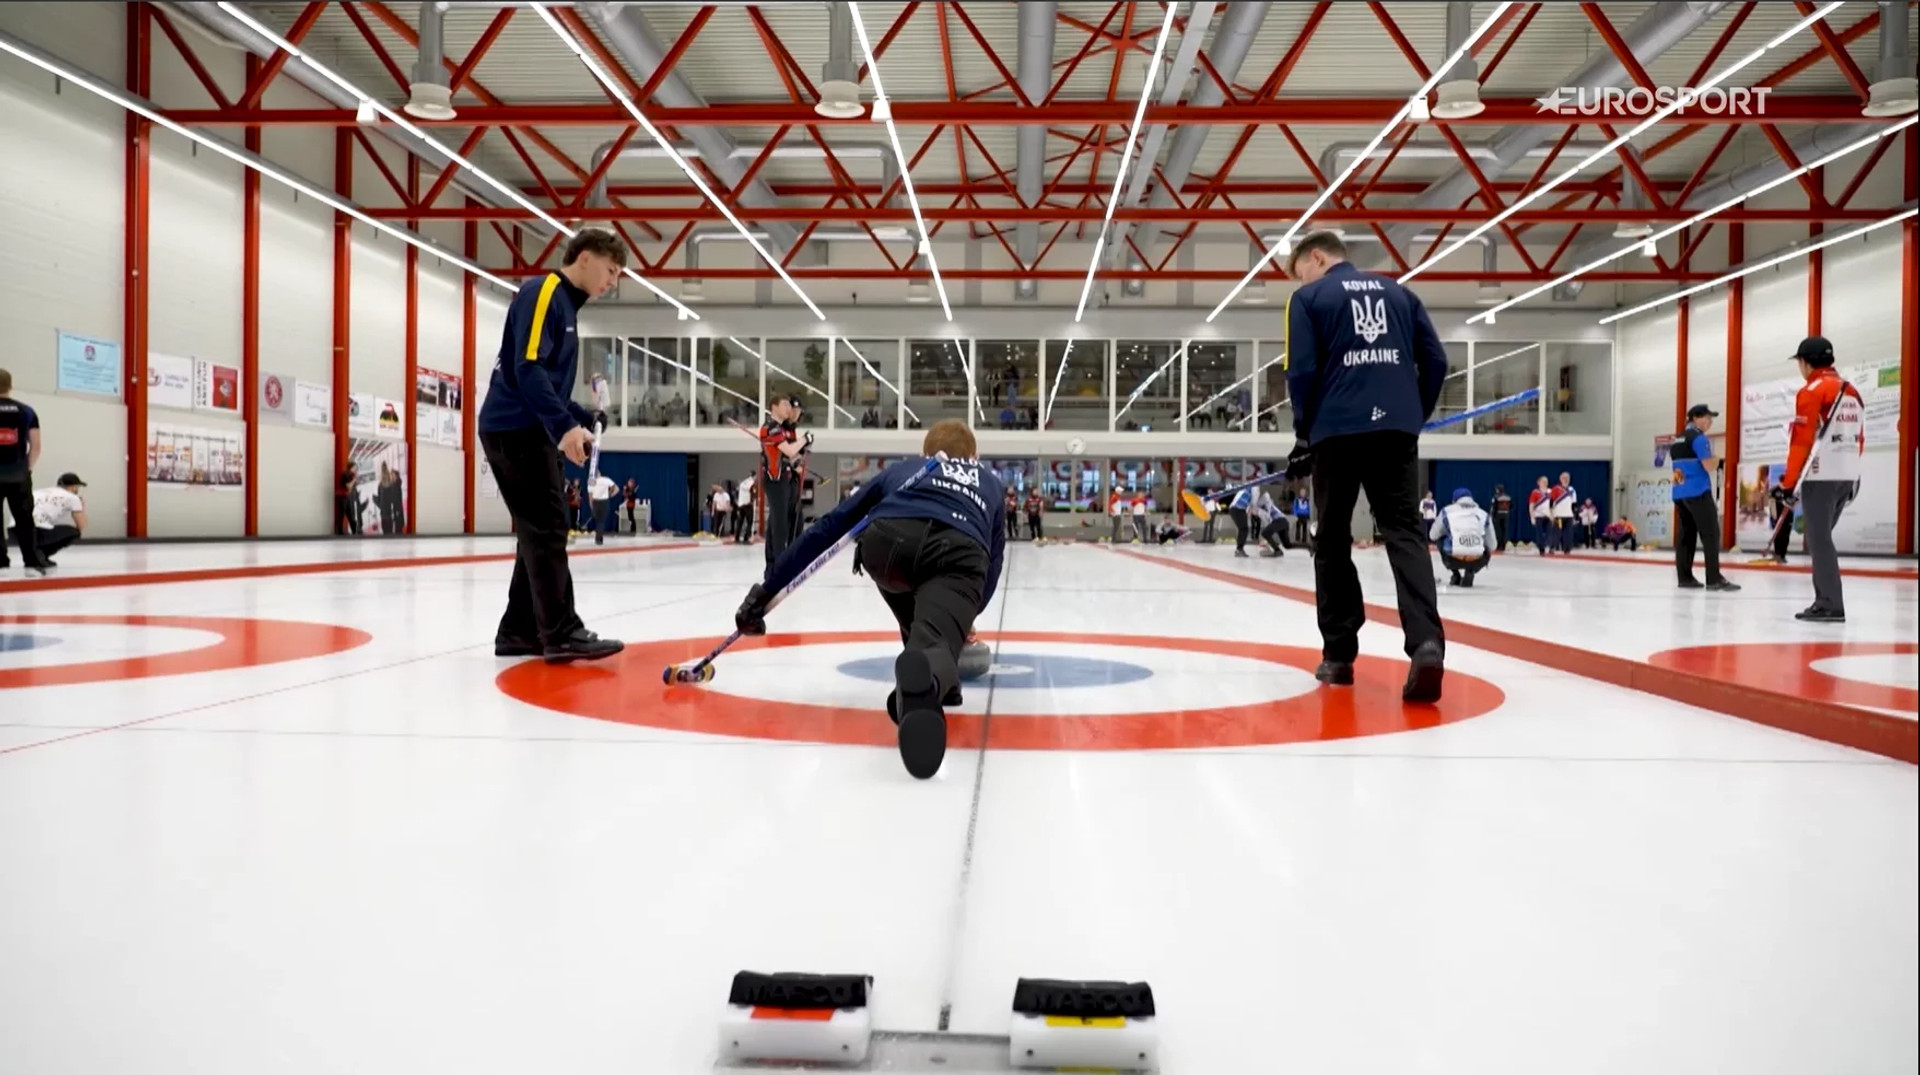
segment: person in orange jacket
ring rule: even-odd
[[[1806,382],[1797,395],[1788,459],[1780,484],[1772,492],[1782,516],[1789,517],[1798,503],[1804,524],[1805,544],[1811,558],[1815,601],[1795,619],[1818,623],[1841,623],[1845,621],[1842,581],[1832,532],[1841,513],[1857,494],[1865,445],[1864,402],[1858,391],[1835,371],[1832,345],[1823,337],[1807,337],[1793,355]]]

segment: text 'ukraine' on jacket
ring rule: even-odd
[[[979,544],[989,555],[989,566],[981,598],[981,610],[992,600],[1003,565],[1006,523],[1005,490],[997,475],[974,459],[943,460],[910,487],[902,488],[927,465],[925,458],[911,458],[893,464],[809,527],[768,569],[761,583],[768,594],[776,593],[863,519],[923,519],[946,524]]]
[[[541,424],[556,443],[574,426],[590,426],[591,419],[586,410],[570,398],[574,388],[578,342],[576,316],[589,296],[556,271],[522,284],[507,310],[501,347],[477,421],[477,430],[483,433],[508,432]]]
[[[1336,436],[1384,431],[1418,434],[1437,404],[1448,366],[1444,347],[1423,304],[1413,292],[1389,278],[1339,262],[1320,279],[1297,289],[1288,300],[1285,316],[1286,373],[1295,412],[1295,436],[1311,444]]]

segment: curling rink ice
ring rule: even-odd
[[[709,649],[762,565],[760,548],[626,540],[572,562],[587,625],[630,644],[619,660],[557,669],[491,656],[510,566],[505,538],[72,548],[50,585],[0,580],[0,1072],[10,1075],[710,1073],[730,977],[739,969],[871,973],[876,1028],[1004,1035],[1019,976],[1148,981],[1159,1007],[1161,1070],[1177,1075],[1255,1073],[1912,1073],[1920,1063],[1920,869],[1915,766],[1696,705],[1606,679],[1620,668],[1713,677],[1780,702],[1887,722],[1916,719],[1914,578],[1848,577],[1845,627],[1795,623],[1811,591],[1805,573],[1733,570],[1740,594],[1678,593],[1667,559],[1499,557],[1472,591],[1441,592],[1450,637],[1447,697],[1439,707],[1402,707],[1399,633],[1369,623],[1355,689],[1320,690],[1309,559],[1233,559],[1230,546],[1015,546],[980,634],[996,648],[992,675],[966,686],[943,771],[925,783],[905,775],[882,706],[896,640],[885,606],[843,557],[769,617],[770,637],[725,655],[708,686],[663,688],[660,668]],[[1383,554],[1356,553],[1369,602],[1393,605]]]

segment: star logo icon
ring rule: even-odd
[[[1555,88],[1550,95],[1536,98],[1537,111],[1543,113],[1559,113],[1568,102],[1565,87]]]

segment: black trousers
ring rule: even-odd
[[[1492,513],[1491,519],[1496,533],[1496,552],[1504,552],[1508,544],[1509,520],[1510,516],[1503,512]]]
[[[771,566],[791,543],[795,535],[798,491],[793,481],[766,481],[763,486],[766,495],[765,546],[765,562]]]
[[[1470,560],[1461,560],[1443,552],[1440,556],[1443,565],[1455,574],[1463,576],[1469,580],[1480,571],[1486,567],[1487,561],[1485,556]]]
[[[1285,518],[1277,517],[1264,525],[1260,536],[1273,550],[1281,550],[1286,543],[1289,531]]]
[[[980,607],[989,562],[987,552],[960,531],[931,520],[878,519],[858,539],[859,564],[877,586],[898,623],[904,648],[925,651],[942,693],[960,682],[957,663]]]
[[[1248,531],[1248,516],[1246,510],[1242,508],[1229,508],[1229,514],[1236,528],[1236,550],[1244,553]]]
[[[1693,564],[1696,542],[1704,553],[1708,583],[1721,580],[1719,561],[1721,538],[1719,511],[1711,493],[1675,500],[1678,530],[1676,545],[1676,566],[1679,579],[1684,582],[1693,578]]]
[[[0,479],[0,509],[11,514],[13,535],[21,553],[23,566],[38,567],[43,565],[42,552],[38,549],[37,536],[32,516],[33,506],[32,482],[30,473],[22,473],[18,478]],[[0,545],[0,561],[6,557],[4,545]]]
[[[38,551],[43,563],[50,557],[78,541],[82,532],[76,527],[68,525],[60,525],[50,528],[41,528],[35,531]]]
[[[1007,511],[1005,521],[1006,538],[1010,541],[1019,539],[1020,533],[1020,514],[1018,509]]]
[[[1029,513],[1026,518],[1029,535],[1029,540],[1038,541],[1042,536],[1042,515],[1038,513]]]
[[[1295,546],[1304,547],[1308,544],[1310,519],[1306,516],[1294,516],[1294,533],[1293,538]]]
[[[479,433],[481,446],[513,522],[517,543],[515,564],[510,584],[507,607],[497,629],[497,637],[546,644],[561,640],[583,627],[575,611],[573,586],[566,551],[571,523],[558,449],[542,427],[535,426],[502,433]]]
[[[1781,512],[1776,511],[1771,519],[1774,527],[1771,549],[1776,559],[1784,562],[1788,554],[1793,528],[1791,522],[1781,523]]]
[[[335,518],[336,534],[341,535],[352,534],[357,535],[362,532],[361,510],[357,500],[357,494],[336,494],[335,505]]]
[[[1419,525],[1418,503],[1421,489],[1417,436],[1403,432],[1379,432],[1329,438],[1313,446],[1313,499],[1321,514],[1314,556],[1318,617],[1325,659],[1351,663],[1358,654],[1358,632],[1366,617],[1364,598],[1352,559],[1352,518],[1359,493],[1363,488],[1392,569],[1406,650],[1410,655],[1425,642],[1445,643],[1427,545]]]

